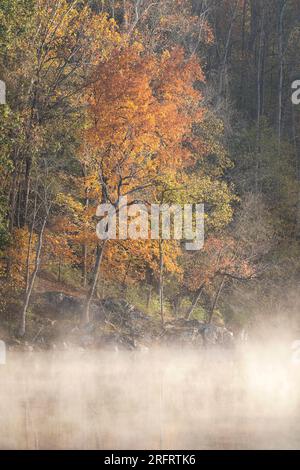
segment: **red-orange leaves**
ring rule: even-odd
[[[89,99],[91,116],[91,125],[85,137],[93,149],[95,160],[112,198],[117,199],[120,194],[125,194],[149,183],[157,176],[175,172],[188,164],[190,155],[187,147],[183,145],[191,132],[193,122],[202,120],[203,112],[200,106],[202,96],[194,87],[194,81],[203,79],[201,67],[195,59],[186,60],[183,51],[179,49],[164,53],[161,57],[145,55],[138,43],[120,50],[106,63],[100,66],[97,75],[97,81],[90,93]]]

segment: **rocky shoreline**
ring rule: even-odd
[[[91,349],[144,350],[156,346],[175,347],[189,347],[199,349],[212,347],[233,348],[235,341],[233,333],[223,327],[194,320],[188,320],[179,317],[162,325],[160,319],[146,314],[123,299],[110,298],[103,300],[95,300],[91,307],[91,321],[87,324],[82,324],[81,318],[84,302],[82,298],[67,294],[63,292],[45,292],[36,296],[34,306],[35,319],[39,318],[39,325],[37,330],[23,341],[16,337],[8,342],[8,348],[12,350],[19,349],[31,350],[66,349],[78,348]]]

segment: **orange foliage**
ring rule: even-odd
[[[200,107],[201,95],[193,86],[195,80],[204,80],[201,68],[195,59],[185,60],[183,51],[179,49],[164,53],[161,58],[143,55],[140,45],[136,44],[125,48],[114,56],[99,69],[96,84],[89,98],[91,114],[91,125],[86,134],[86,138],[95,155],[95,166],[101,175],[112,198],[116,200],[123,190],[123,195],[150,182],[159,175],[175,171],[188,165],[191,154],[183,143],[189,136],[193,122],[202,120],[203,112]]]
[[[185,285],[192,291],[196,291],[202,285],[209,286],[218,275],[227,275],[234,278],[247,279],[254,277],[256,273],[255,268],[245,254],[242,245],[232,238],[228,237],[219,238],[215,237],[210,237],[205,244],[204,250],[191,256],[187,263],[187,267],[185,279]]]
[[[205,115],[201,106],[202,94],[193,86],[196,80],[204,81],[203,72],[196,58],[186,59],[182,49],[176,48],[159,56],[149,55],[138,42],[116,51],[97,71],[96,80],[88,95],[89,115],[88,125],[83,137],[82,151],[79,159],[84,168],[84,176],[77,180],[76,185],[83,201],[88,195],[89,201],[88,207],[81,207],[79,216],[81,231],[78,232],[77,241],[89,245],[89,252],[94,252],[96,239],[94,225],[91,220],[100,201],[117,204],[121,196],[128,196],[128,204],[137,198],[146,202],[155,202],[155,188],[158,181],[180,177],[181,172],[194,163],[195,157],[187,144],[192,135],[192,127],[195,122],[200,123]],[[158,242],[144,241],[111,242],[106,246],[103,267],[108,278],[134,280],[144,279],[147,270],[158,272],[159,251]],[[177,259],[181,251],[177,242],[166,242],[165,247],[165,269],[170,272],[181,274]],[[128,273],[128,263],[131,267]]]

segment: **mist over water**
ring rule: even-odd
[[[159,349],[135,352],[102,351],[98,352],[80,352],[76,351],[60,352],[9,353],[6,366],[0,366],[0,449],[150,449],[273,449],[300,448],[300,431],[299,368],[290,362],[290,351],[274,345],[270,348],[245,347],[235,351],[223,350],[195,351],[183,349]]]

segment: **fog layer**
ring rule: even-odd
[[[273,346],[270,350],[250,348],[232,351],[221,350],[202,352],[183,350],[159,350],[140,352],[60,352],[23,354],[9,353],[6,366],[0,366],[0,449],[226,449],[265,449],[300,448],[299,366],[290,359],[290,352]]]

